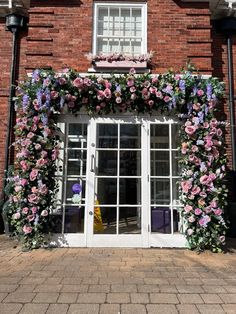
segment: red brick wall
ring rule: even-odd
[[[84,55],[92,51],[93,4],[92,0],[84,1],[66,0],[52,0],[50,1],[31,1],[31,7],[29,13],[29,26],[27,32],[23,33],[20,43],[20,77],[23,78],[27,72],[31,72],[35,67],[51,67],[57,71],[65,67],[71,67],[81,72],[86,72],[91,65]],[[153,73],[161,73],[171,68],[177,70],[185,66],[189,58],[201,72],[207,74],[212,74],[212,48],[210,15],[207,3],[184,3],[179,0],[148,0],[148,51],[155,50]],[[1,124],[4,125],[6,119],[7,95],[9,80],[11,49],[11,34],[5,31],[5,20],[0,19],[0,58],[1,62],[0,103]],[[3,169],[5,132],[3,125],[0,135],[0,173],[2,177]]]

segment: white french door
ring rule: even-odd
[[[178,189],[176,185],[179,176],[178,169],[177,132],[178,124],[172,119],[159,119],[147,117],[133,117],[124,115],[123,117],[101,117],[91,118],[82,115],[78,117],[63,117],[58,125],[61,130],[63,139],[57,177],[59,183],[58,194],[58,203],[54,210],[56,233],[55,240],[59,245],[70,246],[109,247],[163,247],[184,246],[185,240],[181,233],[182,225],[179,213]]]
[[[147,168],[142,166],[146,161],[147,150],[143,149],[147,144],[146,129],[141,121],[129,118],[125,119],[97,118],[90,121],[91,132],[89,140],[90,168],[88,172],[88,194],[90,197],[88,203],[88,225],[87,246],[94,246],[138,247],[148,247],[148,194],[145,188],[147,184],[148,177]]]

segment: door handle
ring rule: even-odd
[[[91,167],[90,171],[93,172],[95,172],[95,156],[93,153],[91,156]]]
[[[89,215],[93,215],[93,211],[89,211]]]

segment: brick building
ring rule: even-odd
[[[16,80],[21,79],[37,68],[52,68],[57,71],[69,66],[82,73],[117,72],[125,72],[127,66],[132,66],[132,62],[124,63],[122,68],[115,63],[99,62],[92,64],[85,55],[90,53],[97,54],[101,53],[108,54],[115,52],[131,55],[144,55],[153,50],[151,73],[164,73],[170,68],[178,71],[190,60],[201,74],[215,76],[226,82],[226,95],[231,94],[231,106],[234,106],[233,91],[235,73],[234,60],[229,68],[229,51],[233,41],[232,50],[233,59],[235,54],[234,35],[231,42],[231,31],[235,29],[233,1],[190,1],[173,0],[123,1],[110,1],[50,0],[46,1],[22,0],[20,1],[0,1],[0,58],[1,62],[0,99],[1,132],[0,141],[0,173],[3,178],[5,160],[9,98],[9,88],[12,52],[12,33],[6,28],[6,15],[13,12],[25,17],[24,24],[18,31],[16,58]],[[56,214],[58,218],[57,232],[67,234],[69,245],[86,245],[87,241],[93,245],[136,246],[184,246],[184,237],[177,232],[181,229],[181,220],[178,214],[179,200],[175,183],[178,179],[178,172],[176,167],[177,153],[176,131],[178,127],[175,120],[152,117],[144,127],[151,136],[151,147],[147,143],[147,139],[142,131],[142,124],[141,120],[135,122],[130,115],[122,118],[109,117],[90,120],[87,116],[82,115],[76,118],[64,116],[60,121],[60,126],[65,135],[64,151],[62,155],[63,162],[67,164],[67,171],[61,175],[60,195],[62,204]],[[103,225],[98,237],[92,227],[88,230],[85,225],[88,193],[84,194],[85,202],[78,213],[75,208],[71,208],[71,188],[77,181],[77,177],[81,179],[81,186],[89,188],[91,193],[99,195],[100,211]],[[228,128],[226,139],[230,170],[235,170],[234,153],[232,155],[232,129]],[[100,170],[95,179],[85,171],[94,162],[92,158],[99,150],[99,158],[96,162]],[[222,113],[228,122],[233,121],[234,109],[229,110],[228,95]],[[150,167],[158,178],[151,186],[149,196],[145,192],[149,185]],[[220,32],[225,24],[220,25],[215,21],[229,16],[232,21],[225,25],[228,31]],[[228,69],[232,71],[232,82],[228,84]],[[147,72],[149,68],[143,65],[136,71]],[[135,235],[127,240],[121,236],[126,234]],[[142,155],[144,150],[149,150],[149,158]],[[87,186],[91,179],[96,182],[93,187]],[[113,235],[112,240],[107,240],[106,234]],[[95,151],[86,152],[89,146],[93,147]],[[155,147],[160,152],[157,158],[155,152]],[[144,233],[151,234],[148,241]],[[151,212],[144,204],[150,204]],[[153,191],[159,198],[154,200]],[[114,203],[114,198],[118,198],[118,204]],[[110,147],[111,151],[101,150]],[[171,168],[171,173],[164,169]],[[150,212],[145,217],[144,212]],[[88,239],[85,235],[90,232]],[[118,140],[119,145],[114,144]]]

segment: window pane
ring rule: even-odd
[[[169,204],[170,202],[170,180],[168,179],[151,179],[151,203],[154,204]]]
[[[82,152],[78,152],[77,150],[77,154],[80,153],[80,158],[77,159],[79,160],[69,160],[68,158],[67,167],[67,175],[78,175],[83,176],[81,175],[86,175],[86,162],[87,158],[86,158],[87,153],[86,151]]]
[[[116,204],[117,202],[117,179],[109,178],[97,178],[96,183],[96,192],[97,190],[96,197],[97,199],[100,204]]]
[[[168,176],[170,173],[169,154],[169,152],[167,151],[151,151],[151,176]]]
[[[84,207],[82,206],[67,206],[65,209],[65,221],[64,232],[67,233],[83,233],[84,231]]]
[[[97,151],[97,155],[98,164],[97,175],[104,175],[109,176],[113,175],[113,176],[117,175],[117,152],[115,151]]]
[[[120,130],[120,147],[123,148],[141,148],[141,134],[140,136],[141,130],[141,126],[139,125],[124,124],[122,125],[121,123]]]
[[[94,234],[116,234],[117,218],[117,208],[115,207],[101,207],[100,205],[96,205],[94,209],[94,224],[93,228],[94,230]]]
[[[172,148],[175,149],[179,147],[180,145],[180,138],[179,134],[180,128],[180,124],[173,124],[171,125],[172,141]]]
[[[101,148],[117,148],[118,146],[118,126],[113,124],[98,124],[98,147]]]
[[[152,124],[151,127],[151,148],[157,148],[155,149],[164,148],[169,148],[169,125],[163,124]]]
[[[171,233],[171,212],[170,208],[164,207],[152,207],[151,210],[151,232],[163,233],[167,233],[167,234]]]
[[[66,199],[67,203],[72,203],[76,202],[76,204],[86,203],[85,202],[85,189],[86,183],[84,179],[80,178],[77,179],[73,178],[69,178],[66,183]],[[75,199],[77,200],[72,201],[72,199],[75,193],[73,190],[73,185],[75,184],[79,184],[81,187],[81,192],[75,194],[79,194],[80,198]]]
[[[140,176],[141,174],[141,152],[133,151],[120,151],[120,175],[123,176]]]
[[[119,198],[120,196],[120,204],[128,204],[133,205],[140,204],[141,202],[141,179],[135,179],[125,178],[121,178],[119,187],[120,193]]]
[[[140,234],[141,232],[141,208],[134,207],[126,208],[123,207],[119,208],[119,234]]]

